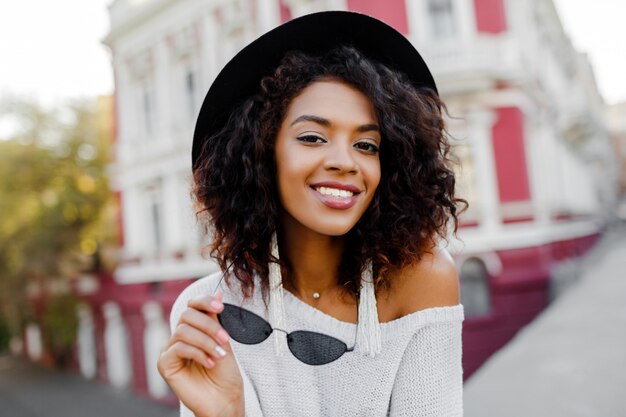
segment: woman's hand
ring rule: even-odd
[[[223,310],[222,293],[190,300],[187,309],[181,315],[180,320],[172,336],[162,351],[158,363],[158,368],[160,373],[180,400],[198,417],[239,417],[244,415],[244,405],[243,382],[229,343],[229,336],[219,323],[216,315]]]

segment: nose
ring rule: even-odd
[[[356,173],[358,170],[358,166],[353,154],[354,150],[350,144],[344,143],[338,143],[333,146],[328,147],[326,157],[324,163],[324,167],[326,170],[335,171],[342,173]]]

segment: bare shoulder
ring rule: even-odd
[[[459,304],[460,300],[459,291],[459,277],[454,261],[446,249],[441,247],[435,246],[429,253],[425,253],[420,260],[397,271],[393,280],[391,296],[398,310],[398,315],[403,316],[421,310],[434,307],[453,306]]]

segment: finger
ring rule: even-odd
[[[186,323],[198,329],[216,340],[219,344],[227,344],[230,338],[228,334],[219,323],[216,319],[193,308],[189,308],[182,313],[180,319],[179,323]]]
[[[177,327],[172,337],[174,346],[178,342],[182,342],[202,350],[206,354],[215,360],[220,360],[227,356],[228,352],[212,338],[201,331],[185,323],[181,323]]]
[[[204,367],[210,369],[215,367],[215,363],[203,350],[191,345],[185,343],[181,341],[178,341],[171,346],[163,355],[164,359],[162,366],[163,368],[162,373],[165,372],[169,365],[174,365],[181,362],[179,360],[191,360]]]
[[[223,304],[222,299],[214,296],[205,296],[191,299],[188,303],[188,307],[194,308],[198,310],[208,312],[206,313],[218,314],[223,311],[224,307]]]

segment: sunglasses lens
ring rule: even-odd
[[[239,307],[228,304],[224,304],[224,310],[218,316],[219,322],[232,338],[238,342],[244,344],[257,344],[262,342],[269,337],[272,332],[270,325],[261,317],[253,313]]]
[[[332,362],[342,356],[347,350],[347,345],[338,339],[320,333],[305,331],[296,331],[289,334],[287,338],[288,346],[295,357],[301,361],[309,365],[322,365]]]

